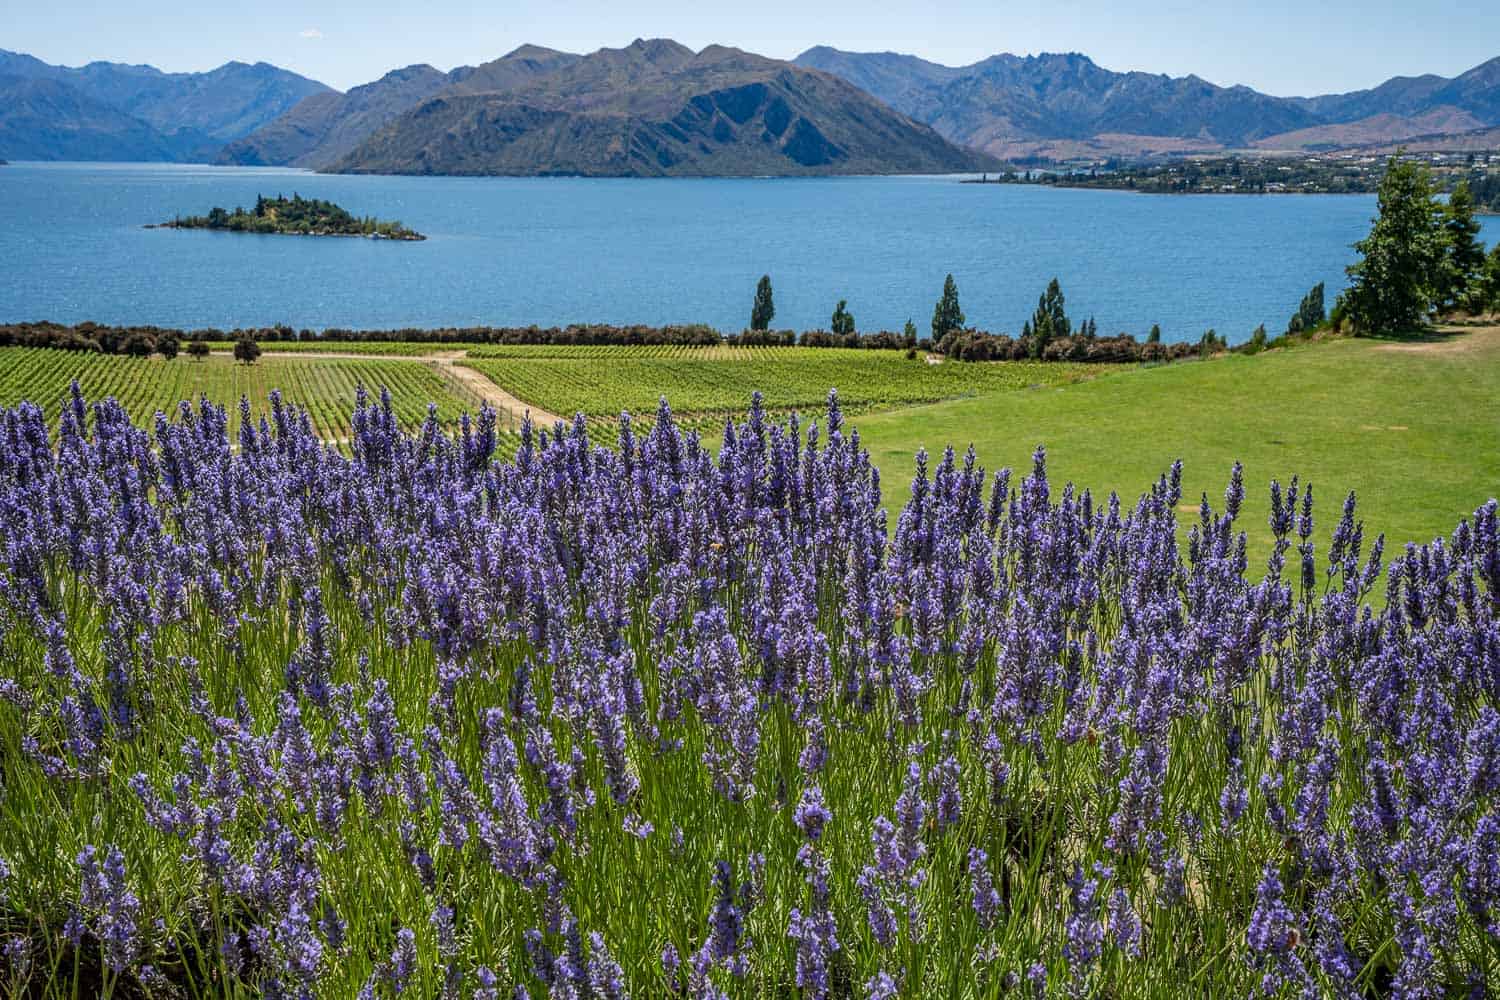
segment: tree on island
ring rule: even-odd
[[[255,363],[262,353],[260,346],[252,337],[241,337],[234,344],[234,357],[236,361],[241,361],[248,365]]]
[[[847,301],[840,299],[831,318],[831,332],[839,336],[848,336],[855,334],[855,319],[847,310]]]
[[[963,330],[965,322],[965,317],[960,307],[956,283],[951,272],[946,278],[941,298],[935,306],[932,322],[932,334],[934,341],[940,340],[949,332]]]
[[[1475,203],[1467,180],[1461,178],[1451,193],[1443,210],[1442,230],[1447,252],[1437,296],[1440,307],[1448,311],[1467,304],[1475,297],[1485,271],[1485,248],[1478,238],[1481,227],[1475,216]]]
[[[1443,208],[1435,202],[1432,178],[1426,166],[1392,156],[1378,188],[1378,212],[1369,235],[1354,245],[1362,258],[1346,269],[1352,283],[1341,299],[1341,313],[1351,320],[1357,333],[1368,334],[1411,329],[1423,325],[1441,289],[1445,258],[1443,233],[1440,223]]]
[[[200,339],[194,339],[189,342],[186,349],[189,356],[196,360],[200,361],[208,357],[210,350],[208,343]]]
[[[755,295],[750,326],[751,331],[764,331],[768,330],[775,314],[772,285],[769,275],[763,275],[759,281]]]

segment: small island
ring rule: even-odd
[[[278,194],[274,199],[259,195],[252,211],[238,206],[232,211],[216,206],[205,216],[180,217],[148,228],[206,229],[263,234],[352,237],[413,241],[425,240],[425,236],[405,227],[398,221],[384,221],[371,217],[360,218],[330,201],[319,199],[305,199],[295,194],[290,199]]]

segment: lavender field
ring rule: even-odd
[[[622,419],[615,449],[592,444],[584,422],[524,430],[513,459],[497,459],[494,416],[404,433],[388,402],[360,398],[345,450],[323,445],[305,416],[279,400],[232,436],[230,416],[206,403],[142,431],[118,405],[75,398],[55,427],[27,403],[0,414],[0,982],[23,997],[836,997],[1477,996],[1500,992],[1500,528],[1493,498],[1432,543],[1390,552],[1333,484],[1245,483],[1237,465],[1184,531],[1179,466],[1125,496],[1095,496],[1049,480],[1042,450],[1030,469],[987,471],[980,455],[919,456],[908,498],[892,498],[833,398],[816,420],[771,422],[756,399],[713,452],[662,408],[641,437]],[[1249,563],[1240,513],[1247,489],[1270,495],[1271,558]]]

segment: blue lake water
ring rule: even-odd
[[[1195,339],[1210,326],[1236,343],[1261,322],[1276,334],[1310,285],[1327,281],[1331,299],[1375,208],[1373,196],[1157,196],[1033,187],[964,185],[949,177],[740,180],[625,180],[326,176],[284,169],[165,165],[20,163],[0,168],[0,321],[40,320],[230,327],[287,323],[299,328],[700,322],[735,331],[747,324],[756,279],[765,272],[774,278],[777,328],[826,327],[837,299],[847,299],[861,330],[900,329],[909,316],[925,334],[946,273],[954,273],[970,324],[1016,333],[1050,277],[1059,276],[1074,318],[1096,317],[1101,333],[1145,331],[1158,322],[1168,339]],[[398,219],[430,237],[417,244],[143,229],[145,224],[291,192],[333,200],[356,214]],[[1490,218],[1485,236],[1495,240],[1500,224]]]

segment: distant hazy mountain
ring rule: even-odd
[[[0,113],[10,124],[0,141],[0,155],[15,159],[208,159],[222,143],[241,137],[274,119],[310,95],[329,91],[324,85],[270,65],[232,62],[206,73],[164,73],[152,67],[99,62],[76,68],[51,65],[27,55],[0,50],[0,77],[29,84],[24,90],[25,107],[0,107]]]
[[[1355,144],[1431,133],[1435,124],[1463,130],[1500,123],[1500,58],[1451,80],[1435,76],[1397,78],[1371,90],[1310,98],[1275,98],[1242,86],[1220,87],[1194,76],[1179,78],[1137,72],[1119,73],[1101,68],[1080,54],[998,55],[966,67],[947,67],[896,53],[853,53],[818,46],[798,56],[796,63],[840,76],[953,140],[1005,157],[1137,154],[1247,147],[1294,149]]]
[[[0,76],[0,154],[11,160],[91,160],[148,161],[181,159],[201,147],[206,137],[198,135],[167,137],[142,121],[91,98],[75,88],[53,80]]]
[[[518,72],[517,53],[480,69],[395,119],[330,168],[339,172],[611,176],[741,176],[968,171],[994,168],[990,157],[958,147],[837,77],[718,45],[696,52],[670,40],[638,41],[627,47],[574,58],[527,47],[518,54],[536,65]]]

